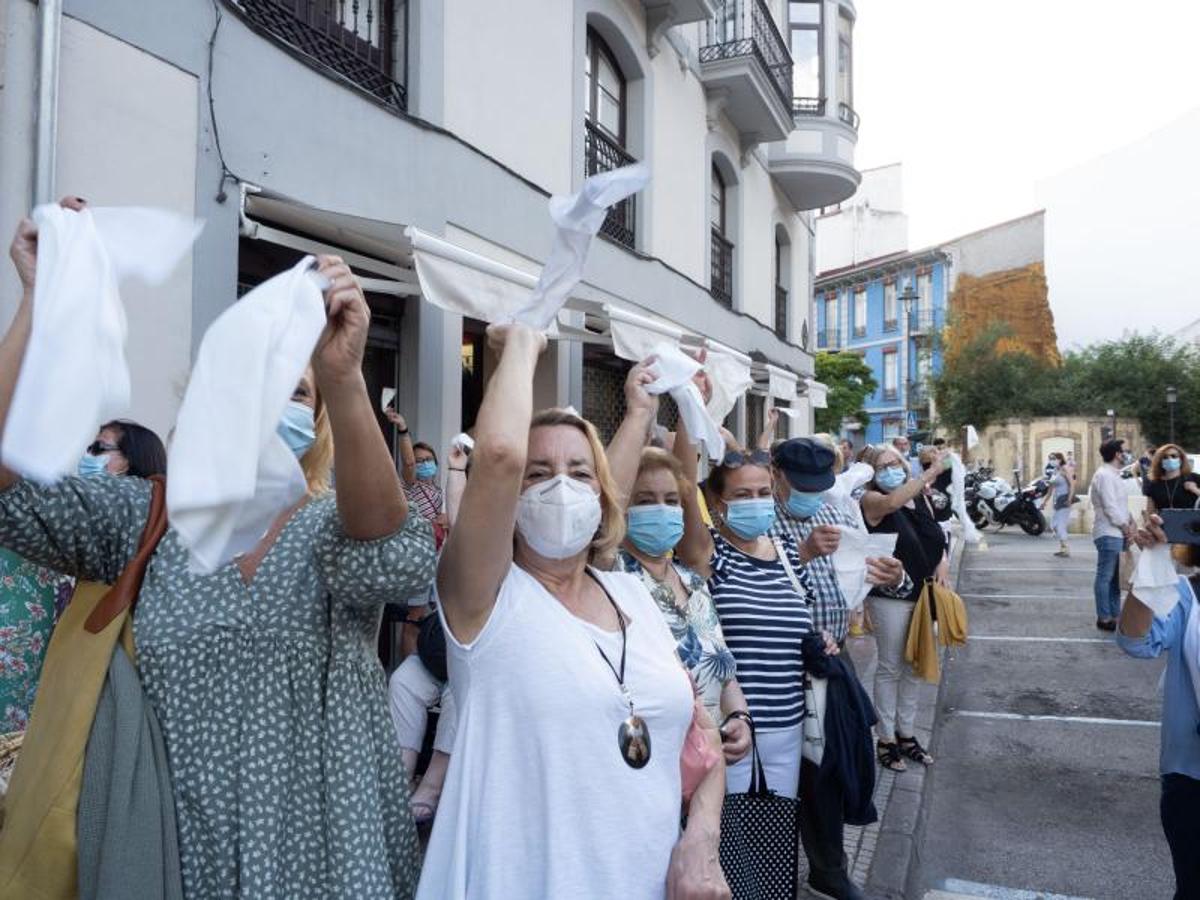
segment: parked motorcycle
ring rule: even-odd
[[[1050,483],[1042,478],[1017,491],[1006,479],[996,477],[990,469],[982,467],[974,472],[967,474],[965,496],[967,511],[976,527],[982,529],[992,525],[1001,528],[1007,525],[1015,525],[1034,537],[1041,534],[1046,530],[1046,521],[1039,504],[1050,489]]]

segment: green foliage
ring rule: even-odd
[[[877,389],[877,384],[868,365],[857,354],[819,352],[815,359],[815,378],[828,387],[827,408],[815,410],[816,431],[820,432],[839,433],[844,418],[857,418],[865,422],[866,415],[862,408],[865,398]]]
[[[1054,366],[1023,352],[998,352],[995,344],[1007,335],[1004,327],[994,327],[981,334],[947,363],[942,374],[934,382],[941,424],[954,429],[970,423],[979,428],[1006,418],[1079,415],[1102,418],[1110,408],[1121,418],[1139,418],[1148,440],[1159,444],[1168,440],[1170,432],[1166,387],[1175,386],[1180,394],[1175,416],[1176,441],[1189,449],[1200,447],[1200,350],[1157,334],[1132,336],[1094,344],[1066,354],[1062,366]]]

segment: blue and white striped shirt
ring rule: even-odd
[[[726,643],[737,661],[737,677],[758,730],[780,730],[800,725],[804,712],[802,637],[813,630],[811,607],[812,592],[794,540],[789,535],[780,538],[805,595],[798,595],[780,560],[761,560],[743,553],[714,531],[714,548],[709,585]]]

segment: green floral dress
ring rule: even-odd
[[[37,565],[6,549],[0,548],[0,732],[22,731],[26,728],[35,696],[41,669],[54,625],[73,589],[73,580],[50,569]]]
[[[409,898],[415,892],[419,865],[417,835],[408,805],[407,778],[388,713],[385,675],[374,651],[383,604],[415,594],[432,580],[435,554],[429,524],[414,514],[394,536],[360,543],[343,534],[332,493],[307,503],[288,521],[248,586],[233,563],[209,577],[189,574],[186,551],[173,531],[168,531],[149,566],[134,617],[139,673],[163,730],[175,796],[185,895],[190,898],[252,898],[258,900],[305,898]],[[111,582],[134,554],[147,517],[151,488],[141,478],[71,478],[45,489],[23,482],[0,494],[0,543],[48,566],[91,580]]]

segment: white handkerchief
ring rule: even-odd
[[[859,503],[853,496],[854,491],[872,479],[874,472],[872,467],[864,463],[854,463],[847,470],[836,476],[834,486],[824,493],[824,501],[851,519],[859,529],[865,532],[866,528]]]
[[[888,557],[894,555],[897,534],[868,533],[864,530],[838,525],[841,535],[838,549],[832,557],[836,574],[848,608],[855,609],[862,605],[872,586],[866,582],[866,559]]]
[[[133,277],[152,285],[164,282],[189,249],[204,225],[163,210],[136,208],[96,208],[79,212],[48,204],[32,211],[38,230],[38,267],[30,338],[10,408],[0,455],[9,468],[40,483],[50,483],[75,472],[80,453],[93,440],[100,425],[129,412],[130,376],[124,350],[127,326],[117,282]]]
[[[383,387],[381,393],[380,409],[383,413],[387,411],[392,401],[395,397],[397,392],[395,388],[391,387]]]
[[[1131,583],[1131,590],[1135,597],[1154,612],[1156,617],[1166,618],[1179,600],[1178,586],[1179,578],[1167,544],[1158,544],[1142,551],[1137,561]]]
[[[696,444],[702,444],[709,458],[717,460],[724,458],[725,443],[719,426],[707,412],[699,391],[692,379],[701,367],[699,362],[673,345],[663,342],[655,346],[653,354],[656,358],[651,370],[657,379],[646,386],[647,392],[653,394],[669,393],[678,408],[692,442]]]
[[[309,257],[254,289],[222,313],[204,335],[180,412],[170,452],[167,502],[170,522],[189,551],[190,570],[208,575],[254,547],[278,514],[301,499],[308,490],[304,474],[295,456],[276,431],[283,412],[310,360],[325,323],[325,311],[318,280],[310,268],[314,258]]]
[[[589,245],[605,220],[609,207],[644,188],[649,180],[649,168],[644,162],[588,177],[577,194],[552,197],[549,204],[550,214],[556,228],[554,242],[537,284],[528,302],[514,313],[513,320],[544,331],[554,322],[560,309],[582,277]]]
[[[965,503],[965,468],[958,454],[950,452],[949,456],[952,465],[951,492],[951,503],[953,512],[959,520],[962,528],[963,539],[970,544],[978,544],[981,539],[979,531],[974,525],[967,511]]]

